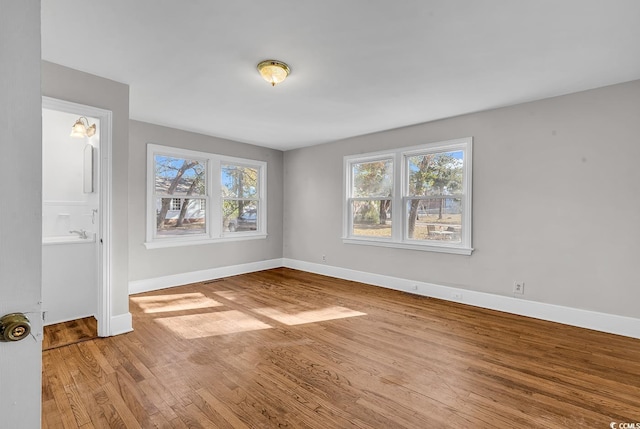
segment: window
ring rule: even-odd
[[[226,164],[222,166],[221,180],[222,182],[222,197],[223,229],[233,232],[242,231],[256,231],[258,226],[258,213],[260,209],[259,188],[259,169],[252,167]]]
[[[145,245],[149,248],[208,243],[218,241],[266,237],[266,162],[227,157],[212,154],[150,144],[147,149],[148,177],[147,224],[147,239]]]
[[[354,244],[367,244],[471,255],[471,168],[472,138],[466,138],[385,152],[345,157],[345,191],[344,242]]]

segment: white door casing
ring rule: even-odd
[[[111,188],[112,130],[112,111],[44,96],[42,96],[42,108],[50,109],[75,114],[79,116],[89,116],[100,120],[100,140],[98,170],[98,182],[100,197],[99,217],[100,225],[96,239],[101,244],[99,248],[99,286],[96,318],[98,322],[98,336],[105,337],[111,335],[111,233],[111,203],[112,197]]]

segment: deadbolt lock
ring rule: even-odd
[[[25,338],[30,334],[31,328],[29,319],[23,313],[11,313],[0,318],[0,341],[19,341]]]

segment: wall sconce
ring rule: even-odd
[[[267,60],[260,62],[257,66],[258,71],[265,81],[269,82],[273,86],[285,80],[290,73],[290,69],[288,65],[282,62],[275,60]]]
[[[71,137],[79,138],[88,137],[95,135],[96,131],[96,127],[95,123],[90,126],[87,117],[81,116],[75,123],[72,128]]]

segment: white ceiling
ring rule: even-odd
[[[263,1],[253,0],[42,0],[42,58],[130,85],[130,118],[283,150],[317,144],[349,137],[636,79],[640,79],[640,0],[277,0]],[[258,75],[255,64],[265,59],[278,59],[289,64],[293,72],[285,82],[273,88]]]

